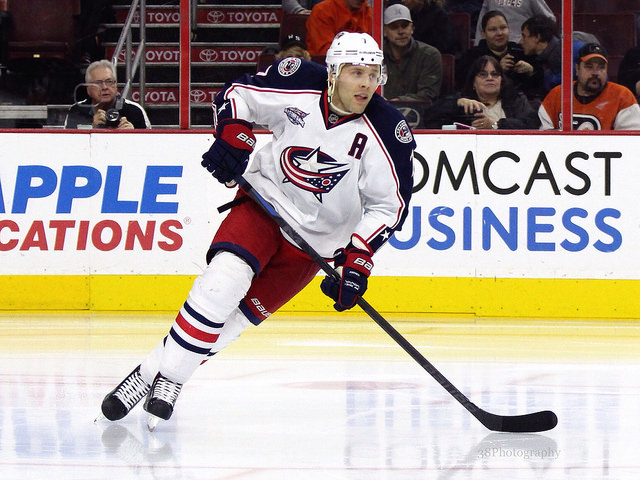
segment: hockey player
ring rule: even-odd
[[[404,118],[375,91],[384,82],[383,53],[371,35],[360,33],[338,33],[326,56],[327,68],[299,58],[284,58],[263,73],[242,77],[226,86],[213,103],[216,140],[201,162],[219,182],[232,185],[236,175],[242,174],[295,230],[323,257],[332,259],[342,278],[338,281],[326,276],[320,287],[333,300],[338,311],[353,307],[358,297],[365,292],[374,254],[404,222],[412,189],[412,158],[415,142]],[[104,399],[101,410],[108,420],[122,419],[145,396],[144,409],[150,414],[148,425],[152,430],[160,419],[170,419],[181,387],[208,356],[213,355],[232,342],[251,324],[257,325],[298,293],[318,273],[318,266],[282,234],[275,222],[240,189],[227,216],[216,233],[207,255],[208,264],[204,272],[196,279],[169,332],[149,356]],[[249,167],[248,160],[255,143],[251,122],[266,126],[273,134],[271,142],[256,152]]]

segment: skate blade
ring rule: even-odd
[[[152,414],[149,414],[147,421],[147,427],[150,432],[153,432],[156,427],[162,419]]]

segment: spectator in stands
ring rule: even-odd
[[[485,0],[479,14],[481,20],[485,14],[490,11],[497,10],[503,14],[507,22],[511,28],[509,40],[517,43],[521,30],[522,23],[527,19],[536,15],[542,15],[550,17],[555,21],[555,15],[551,9],[544,0],[512,0],[508,1],[502,0]],[[476,26],[476,36],[475,34],[476,45],[478,45],[481,38],[482,30],[481,25]]]
[[[562,50],[560,40],[556,34],[556,22],[548,16],[536,15],[526,20],[522,25],[522,35],[520,41],[524,51],[524,55],[531,58],[531,63],[524,61],[519,62],[513,68],[518,72],[533,75],[536,68],[542,69],[542,81],[536,85],[538,91],[527,93],[529,98],[535,97],[542,100],[550,90],[561,82],[562,66]]]
[[[487,55],[479,57],[472,65],[462,92],[444,97],[436,102],[427,113],[425,123],[426,128],[439,128],[444,125],[459,123],[461,128],[486,129],[538,129],[540,125],[536,110],[532,107],[523,93],[513,87],[510,81],[503,74],[503,70],[498,60],[494,56]]]
[[[70,108],[65,121],[65,128],[92,128],[141,129],[151,128],[146,112],[139,104],[123,98],[117,93],[117,85],[116,72],[112,63],[107,60],[100,60],[92,63],[88,66],[85,76],[89,98],[75,103]]]
[[[640,130],[640,108],[633,93],[627,88],[619,84],[607,81],[608,69],[608,60],[606,51],[601,45],[594,43],[589,43],[582,46],[578,53],[579,60],[576,66],[577,79],[574,83],[573,94],[573,130]],[[543,102],[538,112],[542,125],[541,130],[562,129],[561,114],[561,85],[552,89]]]
[[[313,56],[325,55],[336,34],[342,31],[361,33],[372,33],[372,10],[366,0],[324,0],[314,6],[306,23],[307,34],[306,39],[309,53]]]
[[[282,41],[280,46],[272,45],[268,46],[262,51],[258,62],[257,71],[265,71],[274,61],[289,57],[294,57],[303,58],[306,60],[311,60],[311,56],[307,50],[305,41],[297,34],[292,34],[287,35]]]
[[[417,40],[437,48],[440,53],[457,54],[461,49],[453,25],[448,15],[442,7],[442,0],[402,0],[402,3],[409,8],[414,26],[414,32],[413,37]]]
[[[626,87],[633,92],[636,98],[640,98],[640,46],[638,46],[630,49],[626,52],[620,64],[617,79],[618,82]]]
[[[483,38],[480,43],[464,52],[456,59],[455,76],[456,89],[460,90],[463,86],[471,66],[476,59],[484,55],[494,56],[500,63],[505,76],[511,80],[515,87],[523,91],[535,90],[537,85],[542,82],[542,69],[530,74],[527,67],[519,71],[521,67],[515,68],[522,59],[531,65],[533,61],[525,56],[521,45],[509,40],[509,25],[504,15],[500,11],[494,10],[486,13],[480,20]]]
[[[290,57],[294,57],[303,58],[307,60],[311,60],[311,57],[307,49],[307,46],[303,38],[296,34],[289,34],[282,40],[280,51],[276,55],[276,59],[280,59]]]
[[[417,101],[430,102],[439,95],[442,79],[442,61],[440,52],[436,48],[416,40],[412,36],[414,28],[409,9],[401,4],[396,4],[387,8],[384,12],[383,20],[384,26],[384,40],[383,49],[388,78],[383,91],[385,99],[399,101]]]

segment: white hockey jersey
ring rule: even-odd
[[[403,115],[376,93],[363,113],[341,117],[329,111],[327,99],[327,71],[323,66],[296,58],[286,58],[275,64],[265,72],[253,76],[247,75],[225,86],[214,102],[214,122],[227,118],[238,118],[264,126],[273,132],[272,141],[254,153],[245,177],[291,226],[319,253],[326,258],[331,258],[335,250],[346,245],[354,233],[366,241],[374,252],[389,239],[395,230],[400,228],[406,216],[413,185],[412,163],[415,141]]]

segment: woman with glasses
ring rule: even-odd
[[[493,56],[486,55],[480,57],[472,65],[461,93],[445,97],[434,103],[428,113],[426,123],[426,128],[439,128],[443,125],[449,125],[458,124],[458,128],[489,129],[539,129],[540,122],[536,111],[531,105],[524,94],[515,88],[509,80],[505,78],[499,61]]]
[[[112,63],[107,60],[100,60],[89,64],[85,76],[85,84],[89,98],[77,102],[70,107],[65,123],[66,129],[88,128],[141,129],[151,128],[146,112],[138,103],[123,98],[118,94],[116,72]]]

